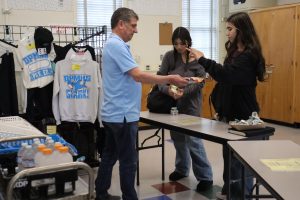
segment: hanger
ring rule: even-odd
[[[4,40],[5,39],[0,39],[0,41],[6,44],[15,48],[18,48],[18,45],[15,45],[11,43]]]
[[[5,51],[5,52],[8,56],[10,51],[6,48],[8,47],[2,46],[0,43],[0,48]],[[1,55],[0,54],[0,56],[1,56]]]
[[[105,34],[107,31],[107,27],[105,26],[103,26],[101,31],[97,31],[97,32],[85,38],[78,41],[73,42],[72,45],[73,46],[74,46],[81,43],[86,41],[91,38],[96,36],[100,36],[101,34]]]

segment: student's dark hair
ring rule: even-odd
[[[177,27],[174,31],[172,35],[172,44],[174,45],[176,40],[179,39],[189,47],[193,46],[192,45],[192,40],[189,32],[186,28],[182,27]],[[175,63],[176,63],[178,55],[178,53],[175,47],[174,48],[174,53]],[[186,64],[188,64],[189,58],[189,51],[185,52],[187,53],[186,60]]]
[[[131,18],[136,18],[138,20],[139,18],[137,14],[131,9],[125,7],[121,7],[114,11],[114,12],[111,18],[111,27],[112,29],[116,27],[116,26],[120,19],[121,20],[126,22],[130,22]]]
[[[257,78],[260,82],[264,80],[265,70],[265,61],[263,56],[260,42],[252,22],[248,14],[244,12],[240,12],[232,15],[227,19],[227,22],[230,23],[235,26],[237,30],[237,34],[235,39],[232,43],[228,40],[225,44],[225,49],[226,47],[227,53],[226,60],[231,60],[232,57],[235,52],[238,49],[237,44],[239,40],[245,47],[245,51],[247,51],[251,53],[256,61],[257,65],[256,66],[256,72]]]

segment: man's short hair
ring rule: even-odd
[[[125,7],[121,7],[116,10],[115,11],[113,14],[111,18],[111,27],[112,29],[116,27],[116,26],[120,19],[121,20],[126,22],[130,22],[131,18],[136,18],[138,20],[139,18],[137,14],[131,9]]]

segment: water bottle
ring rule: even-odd
[[[46,141],[45,146],[46,144],[46,147],[51,149],[53,151],[55,149],[54,146],[54,142],[51,138],[50,140]]]
[[[59,142],[55,142],[54,144],[53,157],[53,158],[56,163],[54,164],[58,164],[61,162],[59,161],[60,153],[59,148],[64,146]]]
[[[48,166],[54,164],[54,160],[52,156],[52,149],[48,148],[44,148],[43,150],[42,148],[43,155],[41,156],[41,160],[39,161],[39,165],[42,166]]]
[[[34,138],[38,140],[34,140],[32,146],[33,149],[36,153],[38,151],[38,147],[40,143],[41,144],[39,139],[36,138]]]
[[[34,137],[33,142],[40,142],[40,139],[39,138],[35,138]]]
[[[53,139],[49,136],[47,136],[45,140],[45,144],[48,140],[52,140]]]
[[[66,163],[73,162],[73,158],[69,152],[69,148],[64,146],[62,147],[60,147],[59,150],[60,154],[59,155],[59,159],[60,163]]]
[[[24,154],[22,158],[22,165],[23,169],[35,167],[34,159],[34,155],[35,153],[33,149],[32,150],[32,146],[28,145],[25,147],[25,151]]]
[[[41,164],[43,161],[44,156],[43,153],[43,149],[44,149],[47,147],[43,144],[39,144],[38,148],[36,149],[38,150],[37,153],[36,152],[34,159],[36,168],[37,167],[39,167],[43,164]]]
[[[24,154],[26,148],[25,147],[29,144],[25,143],[22,143],[20,148],[17,154],[17,162],[19,170],[23,169],[22,168],[22,158]]]
[[[54,145],[54,150],[59,152],[59,148],[64,146],[59,142],[55,142]]]
[[[69,148],[64,146],[59,148],[59,152],[60,152],[59,156],[58,160],[59,158],[60,163],[68,163],[73,162],[73,158],[71,154],[69,152]],[[64,193],[69,193],[73,191],[73,187],[72,182],[65,182],[64,187]]]

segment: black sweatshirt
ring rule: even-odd
[[[257,84],[256,75],[257,61],[250,52],[245,51],[235,54],[235,55],[230,62],[224,62],[224,65],[219,64],[212,60],[201,57],[198,61],[212,77],[213,79],[217,81],[217,85],[215,86],[214,90],[216,90],[216,97],[218,100],[217,106],[214,106],[216,111],[222,119],[223,118],[228,121],[236,119],[248,119],[251,115],[253,111],[259,112],[259,107],[257,102],[255,89]]]

